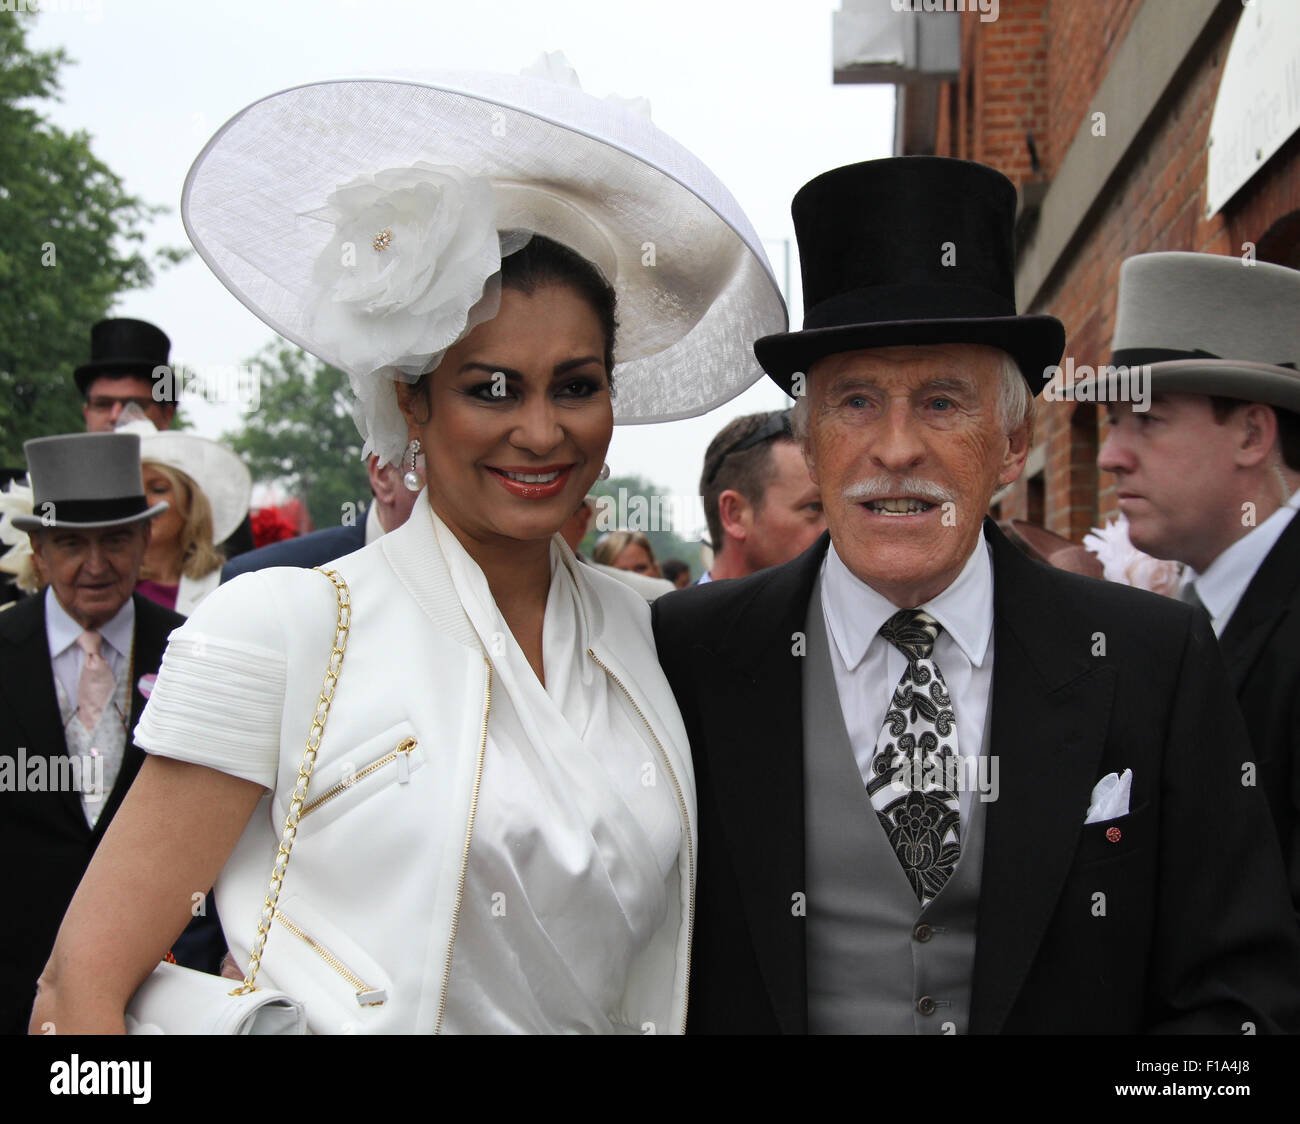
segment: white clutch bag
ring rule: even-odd
[[[305,1009],[301,1003],[286,994],[258,988],[246,993],[232,991],[230,979],[163,962],[148,977],[135,994],[126,1012],[127,1034],[303,1035],[307,1033]]]
[[[347,583],[333,570],[322,570],[335,587],[338,612],[333,646],[287,816],[244,981],[232,989],[231,980],[166,962],[160,963],[135,993],[124,1014],[127,1034],[296,1035],[308,1034],[304,1004],[284,993],[257,988],[255,982],[270,926],[273,921],[301,813],[344,656],[350,624],[350,598]]]

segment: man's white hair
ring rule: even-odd
[[[1007,435],[1033,420],[1034,402],[1027,383],[1016,361],[1006,352],[1000,351],[1000,382],[997,405],[1000,425]],[[792,432],[798,444],[806,446],[808,438],[810,403],[805,377],[805,393],[796,399],[790,417]]]

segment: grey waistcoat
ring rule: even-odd
[[[806,626],[807,652],[803,668],[803,705],[808,1021],[810,1033],[960,1034],[968,1032],[983,840],[984,804],[975,793],[962,835],[962,855],[951,879],[929,906],[922,910],[869,800],[848,737],[840,707],[822,609],[820,578],[810,600]],[[987,718],[982,753],[989,737]]]

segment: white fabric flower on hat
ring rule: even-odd
[[[26,592],[36,592],[39,588],[39,580],[35,568],[29,534],[14,527],[12,521],[14,516],[32,516],[34,503],[32,487],[27,482],[11,481],[6,490],[0,493],[0,546],[8,548],[0,557],[0,572],[12,575],[18,588]]]
[[[1103,566],[1103,577],[1107,580],[1171,597],[1176,595],[1180,571],[1178,562],[1157,559],[1138,550],[1130,541],[1126,517],[1121,514],[1116,520],[1100,528],[1095,528],[1082,539],[1084,547],[1095,554]]]
[[[494,316],[499,306],[499,287],[489,284],[499,273],[503,248],[497,232],[495,202],[489,180],[468,176],[456,168],[420,163],[361,176],[339,187],[328,197],[326,210],[334,213],[335,234],[314,265],[313,280],[317,288],[312,329],[324,354],[348,373],[357,400],[355,418],[366,439],[365,453],[378,452],[385,463],[399,459],[406,432],[390,380],[412,381],[437,364],[445,350],[473,326]]]

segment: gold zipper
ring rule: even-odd
[[[488,658],[484,656],[487,672],[479,751],[473,790],[450,933],[440,1000],[434,1034],[440,1034],[445,1014],[455,941],[466,881],[470,849],[485,756],[486,741],[491,704],[493,666]]]
[[[338,783],[304,806],[299,815],[299,822],[320,806],[352,787],[356,782],[395,760],[403,753],[408,754],[414,749],[417,743],[415,738],[407,737],[395,749],[384,756],[372,762],[356,773],[347,781]]]
[[[688,920],[688,935],[686,959],[686,990],[689,997],[689,986],[695,910],[695,868],[689,814],[684,795],[667,754],[662,744],[634,698],[612,670],[597,657],[592,649],[588,648],[587,654],[621,690],[646,728],[659,751],[676,792],[686,829],[686,839],[688,850],[688,869],[690,878]],[[686,1016],[684,1012],[681,1030],[684,1035],[686,1027]]]
[[[387,998],[386,990],[371,987],[339,960],[335,955],[304,931],[277,908],[274,912],[274,918],[286,929],[302,940],[355,989],[358,1004],[364,1007],[383,1005]]]

